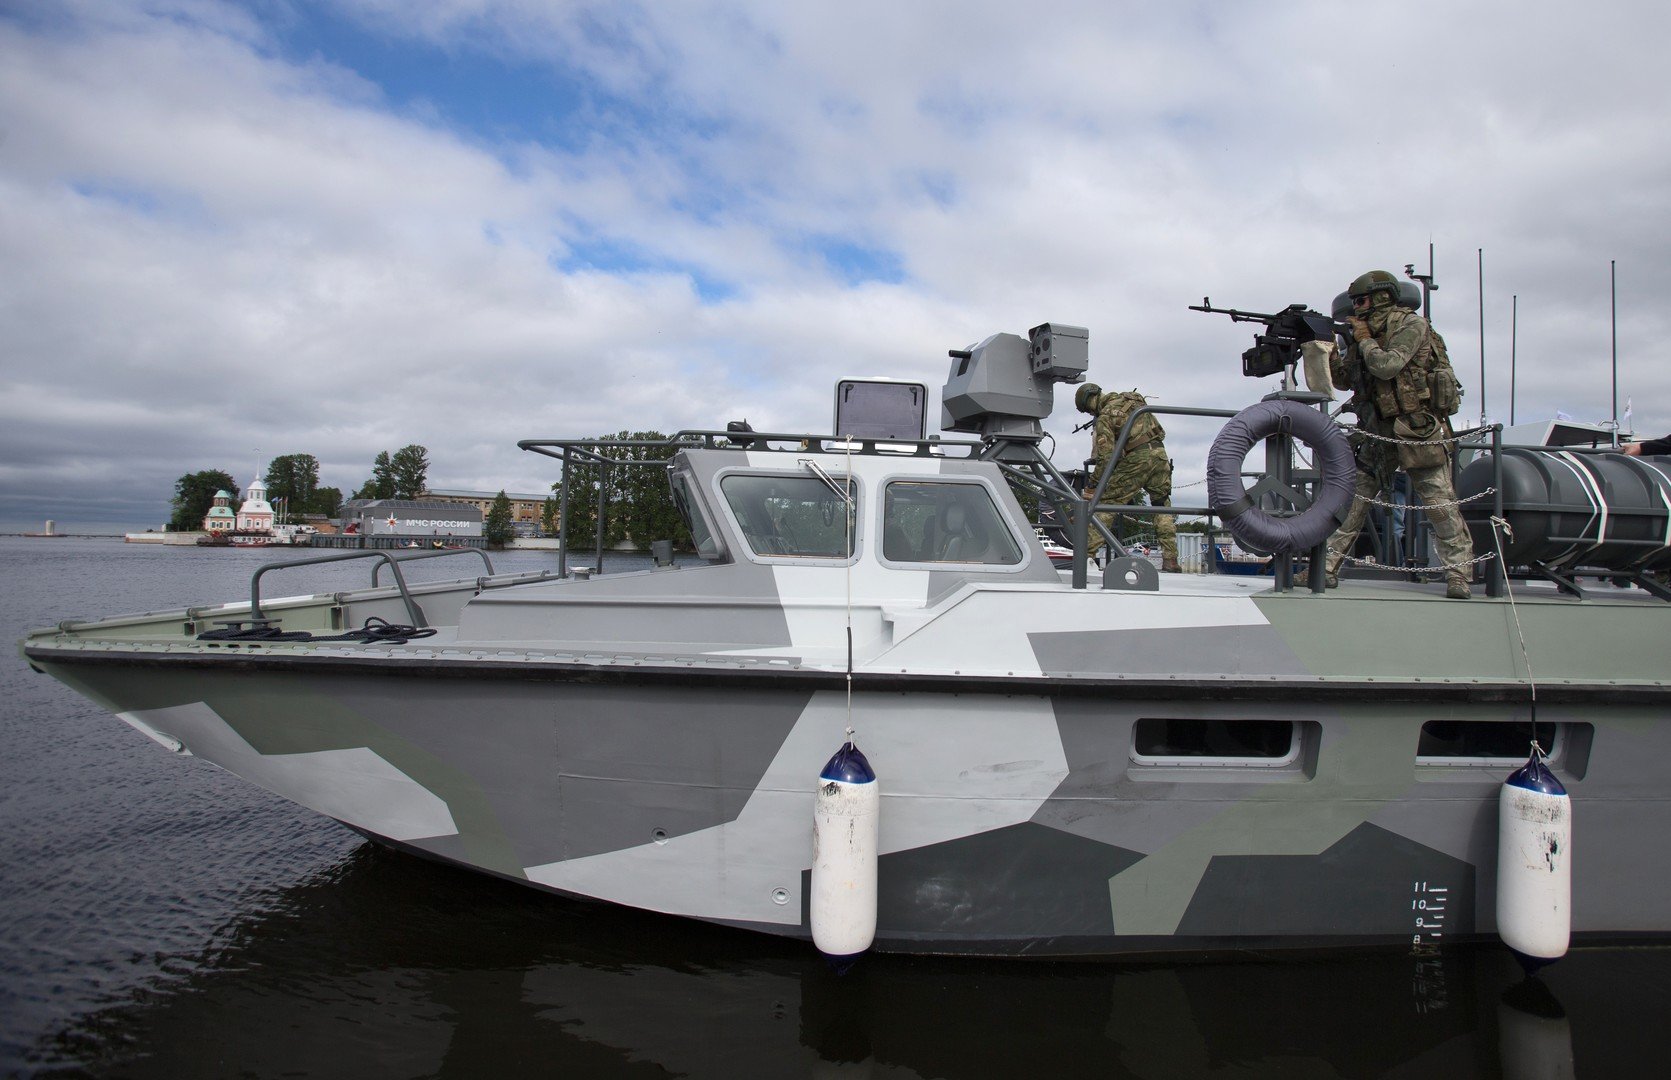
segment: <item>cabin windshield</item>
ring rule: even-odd
[[[724,477],[719,485],[747,543],[756,555],[830,559],[847,559],[853,551],[856,522],[840,495],[818,477],[736,474]]]
[[[893,481],[886,485],[883,515],[883,558],[893,562],[942,562],[1012,565],[1022,562],[1023,552],[986,487],[977,483],[938,481]]]

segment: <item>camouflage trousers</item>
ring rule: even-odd
[[[1406,470],[1412,490],[1432,524],[1439,561],[1446,567],[1447,578],[1470,579],[1473,573],[1473,544],[1461,512],[1454,504],[1456,498],[1448,460],[1444,465]],[[1333,576],[1355,544],[1370,509],[1369,499],[1384,499],[1399,465],[1397,444],[1373,439],[1358,454],[1359,465],[1353,501],[1346,519],[1328,540],[1327,572]]]
[[[1150,505],[1157,506],[1170,506],[1172,464],[1162,444],[1155,444],[1124,454],[1115,466],[1103,502],[1138,506],[1140,494],[1147,493]],[[1175,518],[1171,515],[1158,515],[1153,518],[1155,531],[1163,552],[1163,556],[1169,565],[1176,565],[1178,557]],[[1100,532],[1093,527],[1087,545],[1088,557],[1094,559],[1104,543]],[[1116,513],[1106,512],[1095,516],[1113,532]]]

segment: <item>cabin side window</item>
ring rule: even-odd
[[[856,514],[849,512],[840,494],[820,478],[811,476],[790,477],[739,473],[722,478],[720,487],[747,543],[757,555],[846,560],[853,552]],[[858,488],[853,486],[854,501],[858,503]]]
[[[894,481],[886,484],[883,513],[882,558],[892,562],[936,562],[1016,566],[1023,560],[1023,552],[988,490],[981,484],[945,482]]]
[[[677,510],[690,532],[697,554],[702,558],[712,560],[721,559],[722,551],[715,534],[701,507],[701,502],[693,496],[690,476],[686,473],[675,470],[668,473],[673,501]]]
[[[1140,718],[1133,727],[1133,761],[1145,765],[1224,765],[1278,767],[1292,764],[1298,759],[1301,743],[1297,722],[1284,720],[1194,718]]]

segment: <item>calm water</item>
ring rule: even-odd
[[[381,849],[198,760],[176,758],[54,681],[29,671],[14,651],[22,630],[72,617],[212,602],[247,595],[250,572],[274,553],[162,548],[101,540],[0,538],[0,626],[8,643],[0,683],[0,1074],[146,1077],[567,1075],[613,1077],[1036,1077],[1492,1077],[1657,1075],[1666,1016],[1671,1013],[1671,949],[1579,949],[1527,987],[1502,948],[1462,948],[1430,958],[1401,955],[1177,966],[946,961],[871,956],[840,977],[802,946],[560,899]],[[370,569],[339,566],[268,576],[277,595],[358,587]],[[424,563],[414,577],[480,573],[473,555]],[[494,557],[500,570],[555,566],[555,553],[517,552]]]

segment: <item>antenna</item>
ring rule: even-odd
[[[1515,419],[1516,372],[1517,348],[1517,293],[1512,298],[1511,317],[1511,386],[1510,409],[1510,427],[1514,425]]]
[[[1610,283],[1612,374],[1613,444],[1616,448],[1619,444],[1619,435],[1617,359],[1616,271],[1616,260],[1610,260]]]
[[[1478,271],[1479,311],[1480,388],[1480,397],[1481,411],[1480,426],[1484,427],[1487,423],[1485,364],[1485,349],[1483,289],[1483,248],[1477,250]]]
[[[1430,293],[1440,287],[1435,283],[1434,270],[1434,246],[1430,241],[1429,250],[1429,266],[1426,275],[1414,273],[1414,264],[1406,264],[1405,268],[1406,276],[1418,282],[1422,287],[1422,310],[1423,318],[1431,323],[1431,314]]]

